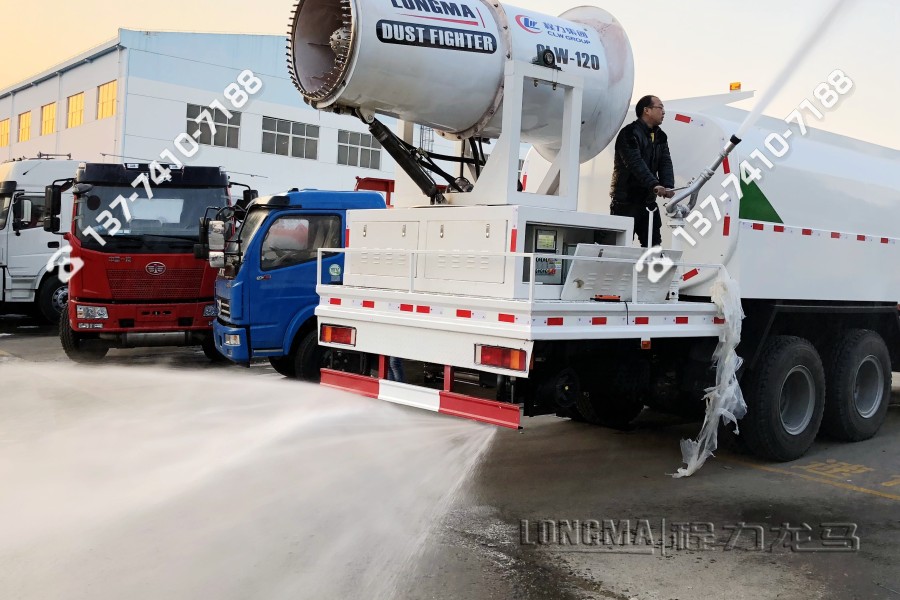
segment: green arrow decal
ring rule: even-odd
[[[740,208],[739,215],[740,219],[783,224],[783,221],[779,215],[755,181],[748,184],[741,181],[741,189],[743,196],[740,202]]]

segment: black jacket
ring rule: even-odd
[[[642,204],[656,199],[652,189],[658,185],[670,188],[674,188],[674,172],[666,135],[659,127],[653,128],[654,142],[650,139],[651,130],[640,118],[622,129],[616,138],[614,166],[610,193],[613,203],[623,203]]]

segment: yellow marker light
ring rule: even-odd
[[[740,91],[742,86],[741,87],[741,82],[733,82],[731,83],[730,84],[730,91],[734,92],[735,91]]]

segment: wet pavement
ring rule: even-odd
[[[417,519],[392,516],[392,526],[423,537],[412,556],[386,568],[383,578],[390,583],[385,598],[642,599],[900,598],[900,386],[895,385],[887,422],[875,439],[851,445],[820,439],[803,459],[789,463],[761,463],[728,444],[693,477],[674,481],[670,476],[680,465],[679,440],[696,435],[699,425],[645,411],[632,431],[618,432],[547,416],[523,421],[523,431],[497,430],[484,453],[458,485],[442,480],[448,467],[437,462],[391,476],[397,487],[423,482],[422,502],[435,503],[436,490],[444,490],[439,511]],[[228,384],[257,376],[260,388],[270,383],[296,387],[299,398],[305,396],[306,384],[284,381],[264,362],[247,368],[209,364],[199,348],[114,350],[96,373],[131,371],[145,380],[147,371],[197,378],[196,387],[221,378],[224,398],[250,388]],[[240,511],[243,500],[212,505],[246,535],[270,534],[299,540],[311,532],[309,521],[318,519],[315,497],[326,493],[311,486],[290,485],[295,500],[278,499],[268,517],[265,510]],[[53,363],[69,368],[53,328],[23,319],[0,317],[0,371],[43,365],[40,371],[53,378]],[[303,571],[303,562],[275,543],[259,561],[246,556],[232,563],[208,548],[196,558],[207,569],[221,559],[223,582],[272,578],[296,593],[291,573]],[[172,523],[189,508],[170,500],[153,518],[116,531],[129,536],[145,527],[159,528],[158,545],[180,539]],[[184,597],[187,589],[172,585],[163,555],[131,549],[131,555],[151,562],[142,571],[143,585],[166,582],[167,597]],[[7,429],[29,410],[19,378],[18,389],[3,395],[4,424],[0,424],[0,441],[17,434]],[[354,527],[360,545],[377,543],[385,524],[368,528],[358,509],[341,506],[346,513],[332,525],[337,528]],[[50,417],[30,422],[36,436],[63,435],[69,421]],[[80,419],[96,418],[109,402],[95,397],[79,400],[72,413]],[[271,466],[288,473],[293,451],[300,466],[314,459],[288,444]],[[328,494],[357,494],[359,476],[332,477]],[[348,578],[365,570],[360,560],[347,565],[324,567],[323,577]],[[391,453],[391,436],[384,437],[385,453],[394,464],[407,465],[408,453]],[[398,424],[414,413],[411,426],[425,426],[414,409],[394,408]],[[282,597],[280,587],[252,588],[269,597]],[[73,546],[70,560],[82,553],[90,560],[92,549]],[[427,423],[445,421],[448,417],[424,414]],[[108,557],[110,573],[120,573],[114,556]],[[373,597],[363,589],[340,597]],[[266,529],[269,518],[278,521],[278,532]],[[337,430],[332,441],[339,448],[343,436]],[[277,487],[278,476],[259,484]],[[62,597],[35,593],[20,598]],[[215,407],[214,397],[203,400],[207,409]],[[372,497],[371,504],[385,503],[385,498]],[[226,480],[215,480],[221,493]],[[293,521],[279,511],[293,511]],[[0,573],[0,590],[8,579]]]

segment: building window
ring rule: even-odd
[[[52,134],[56,132],[56,103],[51,103],[41,107],[41,136]]]
[[[318,126],[268,117],[263,117],[263,125],[262,152],[272,154],[316,160],[318,156],[318,146],[319,130]]]
[[[18,115],[18,142],[20,143],[30,141],[31,133],[31,111]]]
[[[84,110],[84,92],[68,97],[67,103],[67,128],[73,128],[83,124]]]
[[[10,119],[6,119],[0,122],[0,147],[4,147],[9,146],[10,140]]]
[[[117,87],[117,81],[112,81],[98,87],[98,103],[97,118],[98,120],[114,116],[116,113]]]
[[[231,118],[227,117],[226,113],[220,110],[198,105],[187,104],[187,123],[186,132],[197,140],[198,144],[238,149],[241,120],[241,112],[231,111]],[[209,117],[200,118],[204,110]],[[208,120],[211,116],[215,131]]]
[[[381,147],[377,140],[369,134],[339,130],[338,139],[338,165],[357,166],[363,168],[380,169]]]

